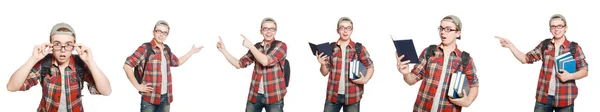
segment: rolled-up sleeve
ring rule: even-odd
[[[143,44],[137,48],[134,52],[134,53],[127,57],[125,63],[127,65],[132,66],[130,67],[135,67],[139,64],[142,59],[143,61],[142,57],[145,56],[147,51],[146,50],[147,46],[144,44]]]
[[[254,62],[254,58],[251,52],[249,50],[246,54],[239,59],[239,63],[237,64],[239,64],[241,68],[245,68],[250,65]]]
[[[40,67],[41,61],[39,61],[39,62],[35,64],[31,71],[29,73],[24,83],[20,89],[18,90],[21,91],[26,91],[30,89],[32,87],[38,84],[39,79],[40,81],[41,72],[40,74],[41,65]]]
[[[265,66],[273,66],[277,64],[281,61],[285,59],[287,51],[287,45],[285,43],[281,42],[279,42],[273,49],[270,53],[269,51],[268,54],[266,54],[268,60],[268,64]]]
[[[427,49],[424,49],[419,56],[419,59],[417,59],[421,62],[419,63],[414,65],[414,66],[411,72],[416,76],[415,79],[417,81],[421,80],[425,74],[426,72],[427,66],[426,68],[427,63],[426,56],[425,58],[424,54],[426,50]]]
[[[542,42],[539,42],[541,43],[537,45],[534,49],[530,51],[525,54],[526,55],[525,60],[527,61],[525,62],[530,64],[535,62],[541,60],[543,56],[542,55],[543,52],[541,48],[542,44]]]
[[[99,95],[100,93],[97,88],[96,84],[92,75],[91,72],[88,71],[90,70],[87,70],[88,72],[85,73],[83,79],[84,77],[84,82],[85,80],[88,84],[88,86],[87,87],[90,93],[90,94],[95,95]],[[86,69],[88,69],[87,67]]]
[[[476,74],[476,68],[472,58],[469,58],[469,63],[466,67],[464,71],[464,75],[465,74],[467,79],[469,83],[469,86],[472,87],[479,87],[478,78]]]

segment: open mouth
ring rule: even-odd
[[[66,55],[61,54],[60,56],[59,54],[59,59],[61,60],[65,60],[66,59]]]

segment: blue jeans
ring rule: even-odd
[[[555,112],[573,112],[574,110],[574,104],[564,107],[554,107],[555,96],[548,96],[548,100],[547,100],[546,104],[544,104],[540,102],[536,102],[534,112],[553,112],[551,111],[555,110]]]
[[[141,103],[141,107],[140,111],[143,112],[169,112],[170,108],[170,104],[166,102],[168,102],[168,97],[166,94],[162,95],[161,94],[160,104],[158,105],[152,104],[143,100],[143,98],[142,97]]]
[[[360,110],[360,102],[354,103],[356,104],[345,105],[344,103],[345,95],[339,94],[338,93],[337,101],[334,103],[327,101],[325,103],[324,112],[339,112],[343,107],[343,111],[346,112],[359,112]]]
[[[273,104],[265,104],[265,100],[266,100],[263,94],[258,94],[256,100],[257,100],[256,103],[253,103],[249,101],[247,101],[246,110],[246,112],[261,112],[264,107],[266,111],[267,112],[283,112],[284,102],[284,100],[283,99]]]

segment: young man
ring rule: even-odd
[[[176,57],[171,51],[168,45],[164,44],[165,41],[170,31],[170,26],[166,21],[160,20],[155,25],[153,31],[154,38],[150,42],[142,44],[131,56],[127,57],[123,68],[128,78],[134,87],[139,91],[142,96],[141,105],[141,112],[168,112],[170,109],[170,104],[173,100],[171,76],[170,67],[177,67],[183,64],[194,54],[199,52],[204,47],[202,46],[198,47],[192,46],[191,50],[182,57]],[[133,68],[135,67],[139,67],[138,72],[142,74],[139,79],[135,76]]]
[[[98,67],[92,55],[91,49],[81,44],[76,44],[76,36],[72,27],[65,23],[57,23],[52,29],[50,35],[50,43],[41,44],[35,47],[31,57],[18,70],[14,72],[7,84],[7,89],[12,92],[17,91],[27,91],[32,87],[40,83],[42,87],[42,98],[37,111],[42,112],[83,112],[82,97],[81,92],[84,87],[83,82],[88,82],[88,89],[92,95],[96,95],[100,94],[106,96],[111,95],[111,89],[109,81],[104,74]],[[72,54],[73,50],[77,51],[78,55]]]
[[[469,107],[478,95],[478,79],[476,75],[476,69],[472,58],[457,48],[456,41],[457,39],[461,39],[461,32],[462,24],[459,18],[453,15],[449,15],[442,19],[438,28],[441,41],[441,43],[430,48],[423,50],[419,57],[420,63],[415,65],[411,72],[409,72],[408,60],[406,61],[401,61],[404,56],[397,57],[398,69],[404,76],[404,80],[408,85],[413,85],[423,79],[415,102],[413,111],[418,112],[460,112],[462,107]],[[466,75],[470,89],[468,94],[464,94],[462,98],[453,99],[448,96],[449,85],[452,74],[459,71]],[[426,56],[428,49],[432,54]],[[463,65],[459,64],[465,61],[469,61]],[[466,55],[464,60],[461,57],[462,55]]]
[[[217,46],[219,50],[225,57],[229,63],[237,69],[245,68],[255,62],[254,69],[252,76],[248,97],[248,101],[246,107],[246,112],[261,112],[264,107],[267,112],[283,112],[284,101],[284,97],[287,92],[285,82],[284,73],[281,68],[285,64],[285,60],[287,52],[287,46],[285,43],[275,39],[275,35],[277,31],[277,25],[274,19],[270,18],[265,18],[261,23],[261,27],[260,31],[264,38],[263,41],[259,43],[260,47],[255,47],[253,43],[248,40],[245,36],[241,35],[244,39],[243,42],[243,46],[249,49],[248,53],[247,53],[238,60],[229,53],[225,47],[220,37]],[[271,51],[267,51],[268,49],[272,49]]]
[[[350,37],[353,31],[353,23],[351,19],[347,17],[341,17],[337,24],[337,32],[340,37],[333,45],[333,56],[326,56],[321,53],[316,57],[321,65],[320,70],[323,76],[330,74],[328,80],[326,101],[324,107],[324,112],[338,112],[343,108],[343,112],[359,112],[360,101],[364,92],[364,85],[369,81],[373,74],[374,70],[374,66],[367,49],[363,46],[357,46],[358,43],[353,42]],[[366,74],[361,74],[360,78],[353,80],[349,78],[350,64],[354,59],[357,59],[364,65],[367,70]],[[359,55],[355,47],[362,47]]]
[[[535,112],[552,112],[553,110],[557,112],[570,112],[574,111],[574,101],[578,94],[578,89],[574,80],[582,79],[588,75],[588,64],[585,59],[585,55],[579,45],[569,42],[566,38],[565,33],[568,27],[565,18],[559,14],[551,16],[549,23],[549,29],[553,36],[552,40],[543,41],[532,50],[524,54],[519,50],[507,39],[496,36],[500,41],[502,47],[509,48],[513,55],[523,64],[531,64],[537,61],[542,61],[542,67],[539,74],[536,96]],[[571,53],[576,62],[576,71],[578,72],[572,73],[567,72],[564,70],[557,70],[555,62],[555,57],[567,53]]]

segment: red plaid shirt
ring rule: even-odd
[[[544,104],[547,102],[549,85],[551,76],[553,70],[555,70],[554,64],[555,50],[554,42],[553,40],[548,44],[546,52],[541,50],[542,43],[538,44],[534,49],[526,54],[526,62],[530,64],[537,61],[542,60],[543,64],[539,74],[539,76],[536,94],[536,101]],[[554,105],[556,107],[563,107],[568,106],[574,103],[574,101],[578,94],[578,89],[574,80],[569,81],[565,82],[561,82],[556,76],[556,89]],[[584,69],[587,69],[588,63],[586,62],[584,54],[581,48],[578,45],[575,54],[572,54],[576,62],[576,67],[577,71]],[[570,42],[565,38],[564,42],[561,46],[559,50],[559,54],[570,52]],[[542,56],[542,52],[544,52],[545,56]]]
[[[435,55],[426,60],[425,53],[427,49],[423,50],[419,57],[421,64],[416,64],[412,70],[412,72],[416,77],[416,81],[422,80],[422,82],[415,102],[413,111],[418,112],[428,112],[432,110],[433,101],[435,96],[436,92],[441,92],[439,104],[438,111],[443,112],[461,112],[461,107],[451,103],[447,94],[449,88],[448,87],[450,83],[451,74],[457,71],[463,69],[459,65],[461,61],[460,55],[463,53],[457,48],[450,54],[448,62],[447,70],[448,70],[446,74],[442,74],[442,72],[444,61],[444,54],[440,44],[435,51]],[[478,79],[476,75],[476,69],[472,58],[470,58],[470,62],[462,72],[462,73],[466,74],[466,77],[471,87],[478,87]],[[444,84],[443,82],[442,91],[437,91],[441,75],[445,75]]]
[[[266,54],[268,61],[268,65],[264,66],[261,64],[255,64],[252,76],[248,98],[249,102],[256,103],[257,99],[256,98],[259,93],[258,92],[261,79],[264,77],[264,96],[266,100],[265,103],[268,104],[272,104],[282,100],[287,92],[285,85],[285,79],[284,74],[281,68],[285,63],[284,59],[286,58],[287,50],[287,45],[283,42],[279,41],[277,45],[271,45],[272,42],[262,42],[260,47],[256,49]],[[245,68],[250,65],[256,61],[252,53],[249,50],[248,53],[241,57],[239,61],[240,67]],[[271,47],[276,47],[267,54],[265,52]]]
[[[32,87],[38,84],[39,79],[42,87],[42,97],[41,102],[37,110],[39,112],[57,112],[60,104],[60,100],[62,89],[62,79],[59,67],[55,60],[54,56],[52,59],[52,66],[49,73],[52,75],[41,74],[41,65],[42,61],[40,61],[36,64],[34,66],[27,77],[23,85],[20,89],[20,91],[27,91]],[[74,59],[70,57],[69,65],[65,69],[65,74],[68,79],[65,79],[65,84],[69,85],[65,87],[65,93],[67,108],[68,112],[82,112],[84,111],[81,97],[79,97],[81,93],[78,80],[79,80],[76,74],[75,63]],[[83,77],[84,81],[88,82],[88,89],[92,95],[96,95],[100,94],[97,89],[94,81],[92,76],[90,72],[86,72]],[[40,79],[42,75],[46,75],[45,79]],[[84,68],[87,69],[87,67]]]
[[[143,82],[150,83],[154,90],[154,91],[142,93],[143,97],[143,100],[152,104],[156,104],[156,105],[160,104],[161,95],[160,93],[162,88],[162,83],[168,83],[167,92],[168,99],[167,103],[171,103],[173,100],[172,88],[171,75],[170,67],[175,67],[179,66],[179,61],[177,57],[173,54],[166,54],[168,53],[166,48],[161,51],[154,40],[151,41],[152,49],[154,52],[153,54],[149,54],[148,58],[148,62],[146,62],[146,66],[144,72]],[[131,56],[127,57],[125,64],[126,64],[132,67],[136,67],[140,62],[145,61],[146,54],[148,55],[146,50],[147,46],[143,43]],[[168,59],[167,62],[168,67],[167,68],[167,78],[166,76],[168,82],[162,82],[162,78],[161,61],[162,57],[161,52],[170,56],[164,59]],[[142,70],[138,72],[142,73]]]
[[[345,60],[342,60],[342,53],[341,49],[339,45],[339,39],[338,44],[334,47],[333,52],[333,56],[331,56],[329,65],[330,71],[328,81],[326,97],[327,101],[335,103],[337,101],[338,91],[342,69],[342,64],[345,64],[345,70],[344,75],[346,75],[345,79],[345,105],[349,105],[354,104],[360,101],[364,92],[363,84],[355,84],[349,80],[347,75],[350,69],[350,64],[354,56],[355,52],[355,43],[351,39],[346,49],[346,54]],[[369,54],[364,46],[363,47],[361,52],[357,58],[366,68],[373,68],[373,63],[371,59]]]

